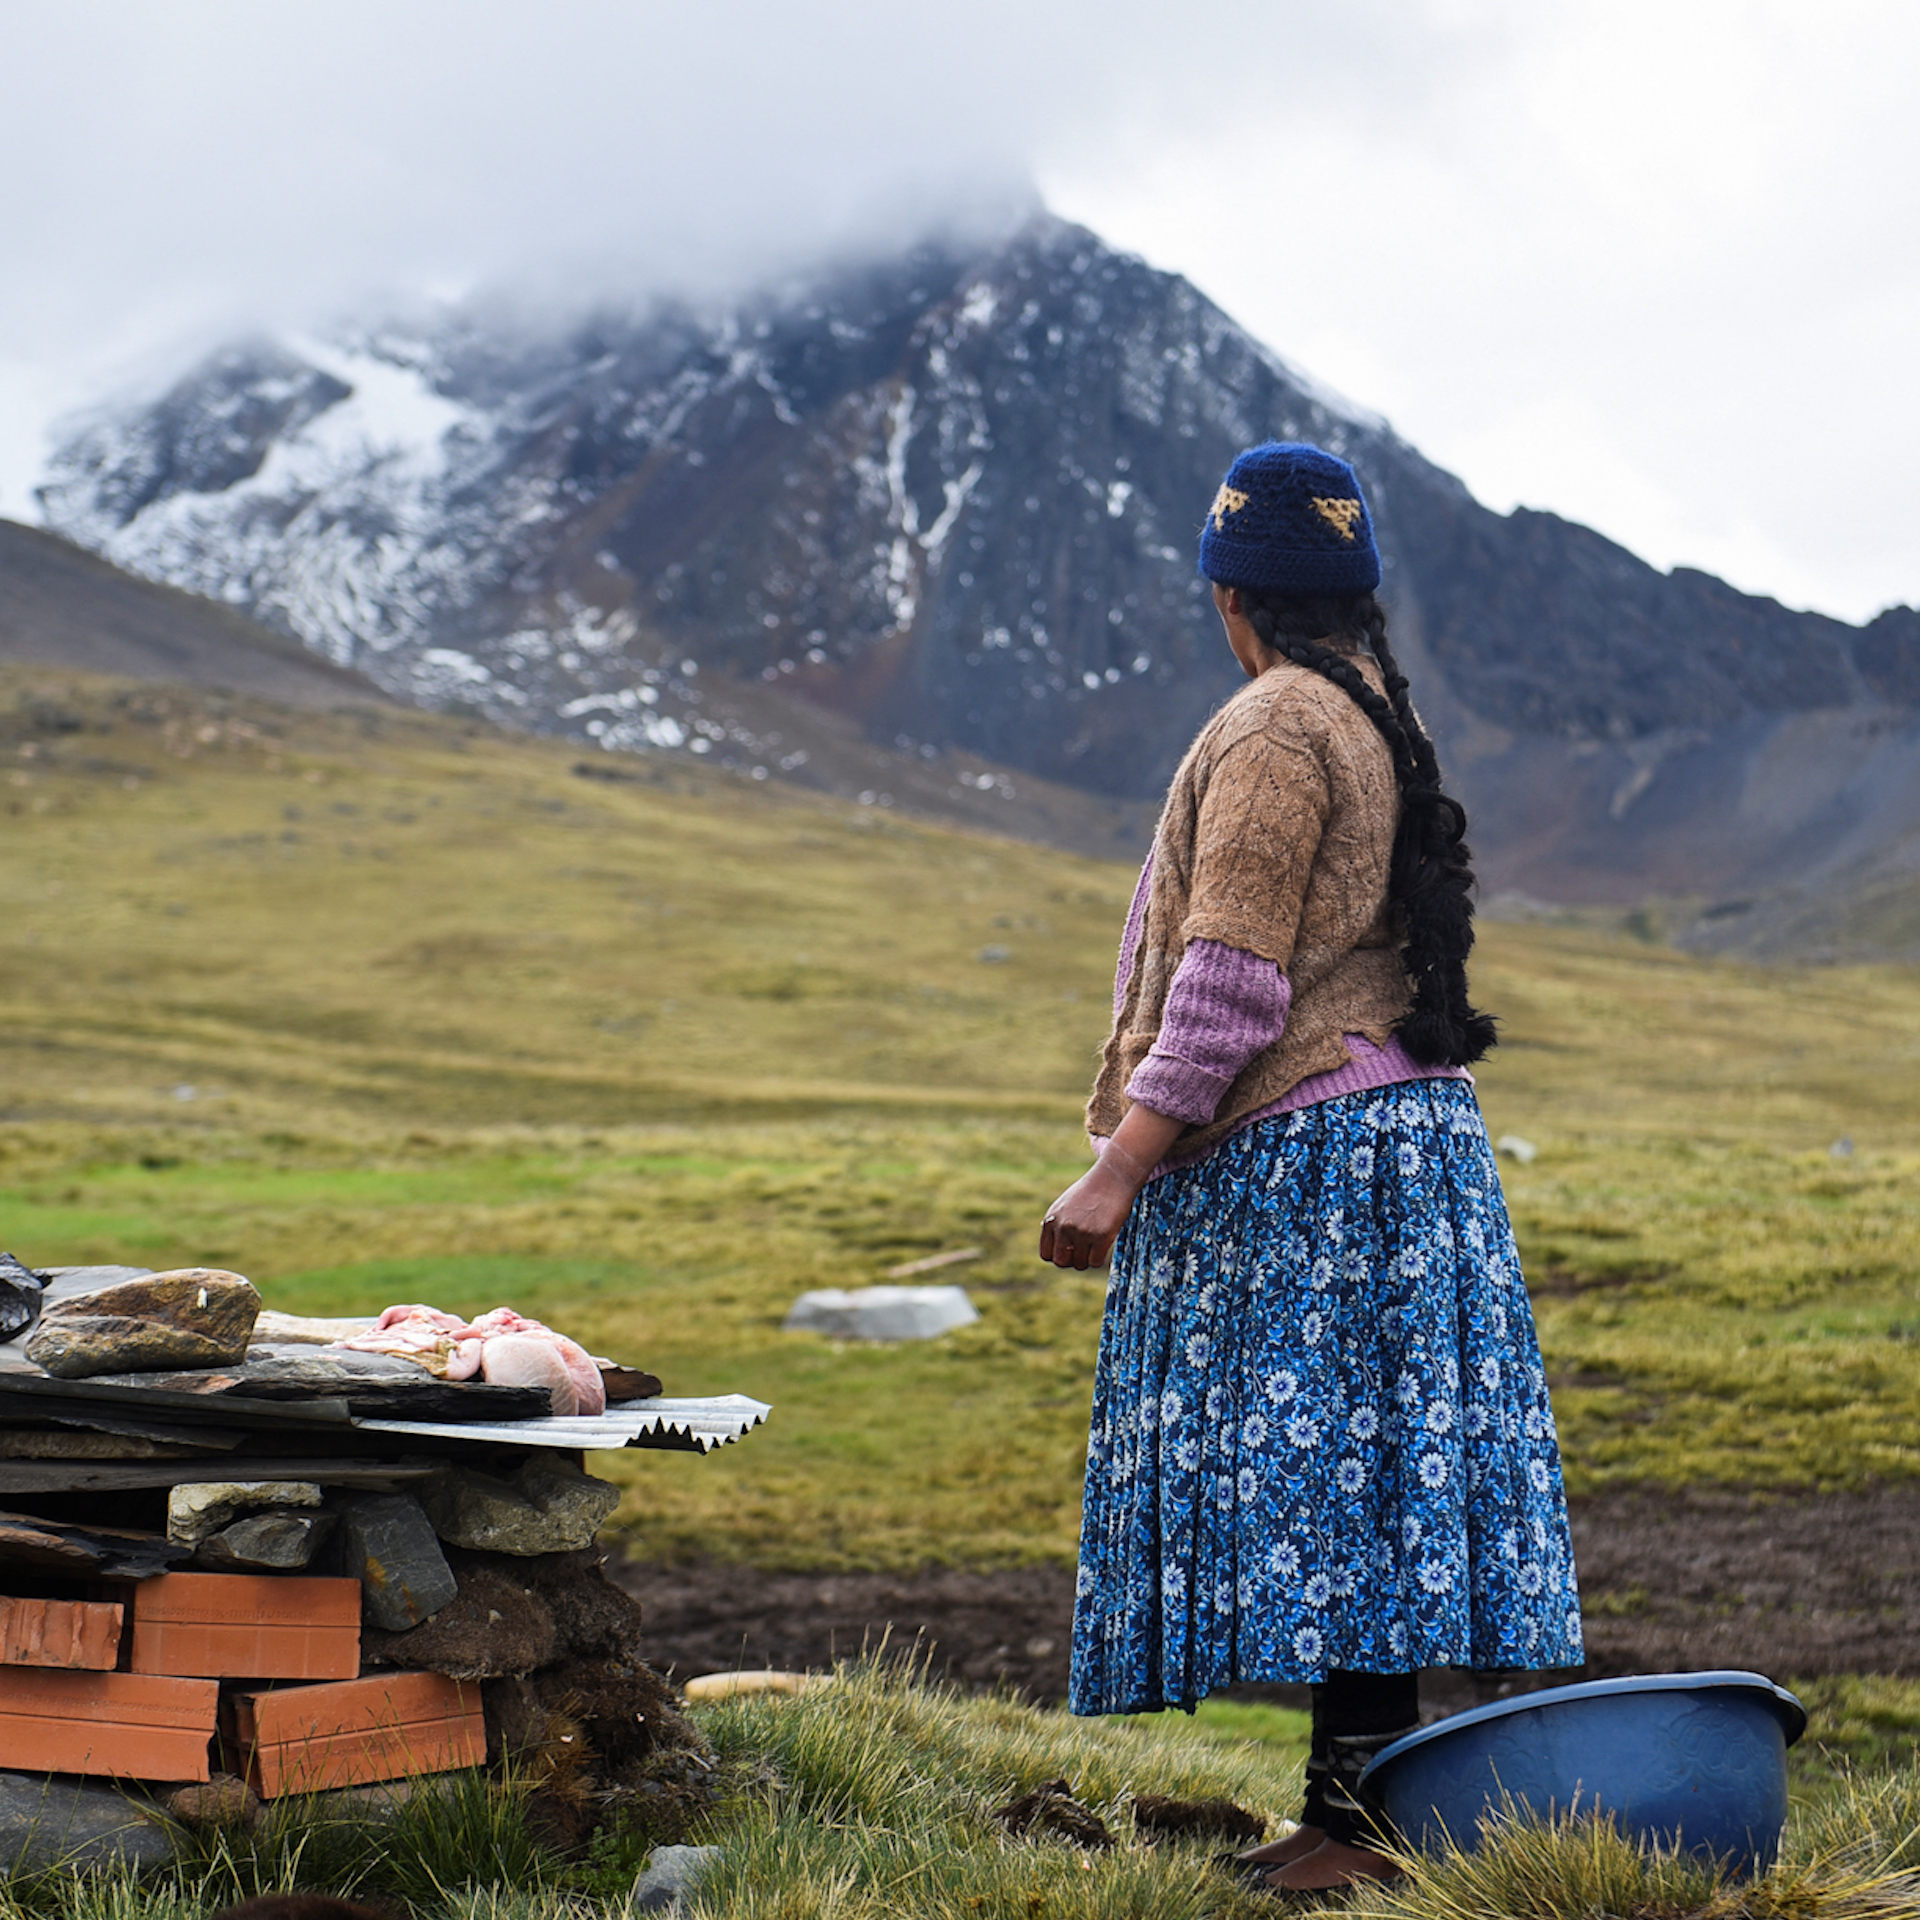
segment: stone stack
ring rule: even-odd
[[[42,1860],[52,1831],[91,1835],[97,1858],[153,1859],[152,1821],[128,1814],[127,1784],[149,1788],[179,1821],[239,1819],[262,1801],[515,1760],[542,1831],[561,1845],[582,1842],[608,1805],[644,1803],[665,1838],[704,1800],[710,1754],[642,1653],[640,1606],[607,1579],[595,1541],[620,1492],[584,1470],[582,1448],[651,1445],[702,1451],[745,1433],[767,1410],[742,1398],[673,1403],[653,1391],[592,1418],[554,1419],[545,1390],[438,1380],[406,1359],[253,1340],[260,1297],[244,1277],[222,1271],[70,1270],[15,1279],[0,1259],[0,1298],[33,1309],[0,1351],[0,1591],[0,1755],[16,1774],[0,1774],[0,1872]],[[110,1816],[91,1779],[114,1782]]]

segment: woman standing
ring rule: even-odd
[[[1436,759],[1387,643],[1372,522],[1352,468],[1313,446],[1272,442],[1241,454],[1212,504],[1200,549],[1230,646],[1251,681],[1206,724],[1174,778],[1122,942],[1111,1035],[1088,1112],[1098,1163],[1055,1203],[1041,1229],[1041,1258],[1082,1270],[1113,1256],[1092,1413],[1069,1705],[1085,1715],[1185,1707],[1234,1682],[1311,1683],[1315,1731],[1301,1826],[1246,1859],[1271,1887],[1311,1889],[1392,1873],[1357,1787],[1365,1762],[1417,1722],[1420,1667],[1565,1668],[1582,1661],[1579,1612],[1557,1443],[1530,1309],[1491,1151],[1466,1067],[1494,1044],[1494,1023],[1467,1002],[1472,882],[1460,806],[1442,792]]]

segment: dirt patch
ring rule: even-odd
[[[1611,1493],[1573,1503],[1575,1542],[1587,1619],[1588,1675],[1743,1667],[1781,1677],[1851,1672],[1920,1675],[1920,1486],[1891,1486],[1858,1493],[1772,1499],[1719,1490]],[[736,1668],[818,1669],[870,1645],[928,1649],[932,1672],[969,1686],[1006,1688],[1041,1702],[1058,1702],[1066,1691],[1073,1571],[1051,1566],[987,1573],[928,1570],[909,1575],[771,1573],[724,1565],[667,1566],[627,1560],[607,1570],[644,1604],[647,1660],[678,1677]],[[1430,1706],[1448,1708],[1573,1675],[1521,1678],[1433,1675],[1423,1691]],[[1304,1705],[1305,1689],[1248,1687],[1236,1694]]]

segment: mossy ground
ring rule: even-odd
[[[19,673],[0,678],[0,1243],[34,1262],[221,1263],[251,1273],[276,1307],[341,1312],[416,1297],[461,1310],[511,1301],[693,1393],[741,1389],[775,1403],[770,1427],[720,1456],[598,1456],[628,1490],[617,1523],[638,1551],[820,1566],[1001,1565],[1070,1555],[1101,1281],[1042,1268],[1030,1251],[1039,1211],[1085,1161],[1075,1116],[1101,1032],[1128,870],[683,771],[615,783],[579,778],[571,751],[413,714],[294,718],[251,704]],[[1626,1481],[1832,1487],[1920,1472],[1920,983],[1905,970],[1753,970],[1568,930],[1492,925],[1484,931],[1476,984],[1506,1033],[1480,1084],[1491,1127],[1540,1149],[1507,1173],[1576,1488]],[[1282,1810],[1294,1795],[1298,1729],[1254,1710],[1211,1706],[1198,1721],[1093,1729],[1009,1707],[881,1692],[838,1749],[792,1705],[729,1709],[721,1742],[785,1798],[746,1799],[715,1913],[1233,1914],[1240,1896],[1176,1849],[1083,1865],[1063,1849],[1002,1846],[979,1823],[986,1795],[1066,1769],[1095,1800],[1188,1781]],[[1920,1699],[1904,1682],[1819,1681],[1803,1783],[1891,1833],[1905,1806]],[[978,1326],[905,1349],[837,1345],[779,1327],[797,1291],[877,1280],[895,1262],[968,1245]],[[465,1895],[447,1867],[450,1913],[557,1913],[599,1885],[518,1868]],[[63,1885],[53,1909],[81,1920],[205,1910],[199,1891]],[[882,1767],[909,1800],[846,1799],[845,1778]],[[944,1782],[899,1773],[899,1742],[941,1756]]]
[[[723,1848],[693,1907],[713,1920],[977,1920],[1250,1920],[1273,1906],[1208,1864],[1220,1842],[1201,1837],[1153,1846],[1132,1824],[1135,1794],[1229,1799],[1277,1824],[1298,1801],[1304,1727],[1157,1716],[1125,1724],[1079,1722],[1002,1700],[960,1697],[898,1673],[857,1666],[797,1698],[762,1697],[695,1709],[719,1756],[720,1805],[694,1838]],[[255,1832],[204,1836],[147,1883],[58,1872],[0,1887],[0,1920],[192,1920],[226,1899],[296,1888],[396,1898],[433,1920],[568,1920],[621,1910],[646,1846],[638,1831],[609,1831],[585,1855],[561,1859],[530,1839],[516,1789],[470,1777],[444,1792],[423,1792],[390,1824],[287,1804]],[[1418,1862],[1404,1886],[1359,1894],[1347,1910],[1379,1920],[1895,1920],[1920,1904],[1920,1774],[1910,1765],[1839,1783],[1829,1795],[1797,1804],[1777,1869],[1743,1886],[1691,1861],[1647,1856],[1590,1823],[1509,1829],[1478,1855]],[[1017,1794],[1059,1776],[1106,1822],[1117,1846],[1092,1854],[1049,1837],[1010,1838],[992,1812]]]
[[[1129,870],[682,768],[617,782],[579,777],[576,750],[412,713],[292,717],[265,706],[18,671],[0,678],[0,885],[0,1242],[31,1260],[209,1261],[252,1273],[275,1306],[345,1311],[418,1296],[458,1309],[512,1301],[662,1374],[676,1392],[747,1390],[777,1406],[768,1429],[708,1462],[631,1455],[610,1465],[631,1489],[619,1522],[648,1554],[693,1550],[794,1565],[990,1564],[1070,1555],[1101,1283],[1041,1267],[1031,1252],[1038,1212],[1085,1162],[1075,1116],[1101,1035]],[[1491,1131],[1532,1140],[1537,1159],[1505,1164],[1575,1490],[1625,1481],[1833,1487],[1920,1471],[1920,983],[1911,970],[1744,968],[1563,928],[1487,925],[1475,974],[1480,997],[1504,1017],[1504,1043],[1480,1077]],[[872,1282],[901,1260],[967,1245],[980,1324],[923,1347],[851,1348],[779,1328],[804,1287]]]

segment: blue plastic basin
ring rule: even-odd
[[[1764,1871],[1774,1862],[1788,1809],[1785,1751],[1807,1727],[1806,1711],[1793,1695],[1755,1672],[1716,1671],[1616,1678],[1541,1691],[1463,1712],[1400,1740],[1377,1756],[1364,1775],[1409,1843],[1426,1852],[1448,1840],[1472,1850],[1485,1823],[1510,1803],[1544,1818],[1573,1812],[1611,1814],[1623,1832],[1639,1841],[1724,1860],[1740,1875]]]

